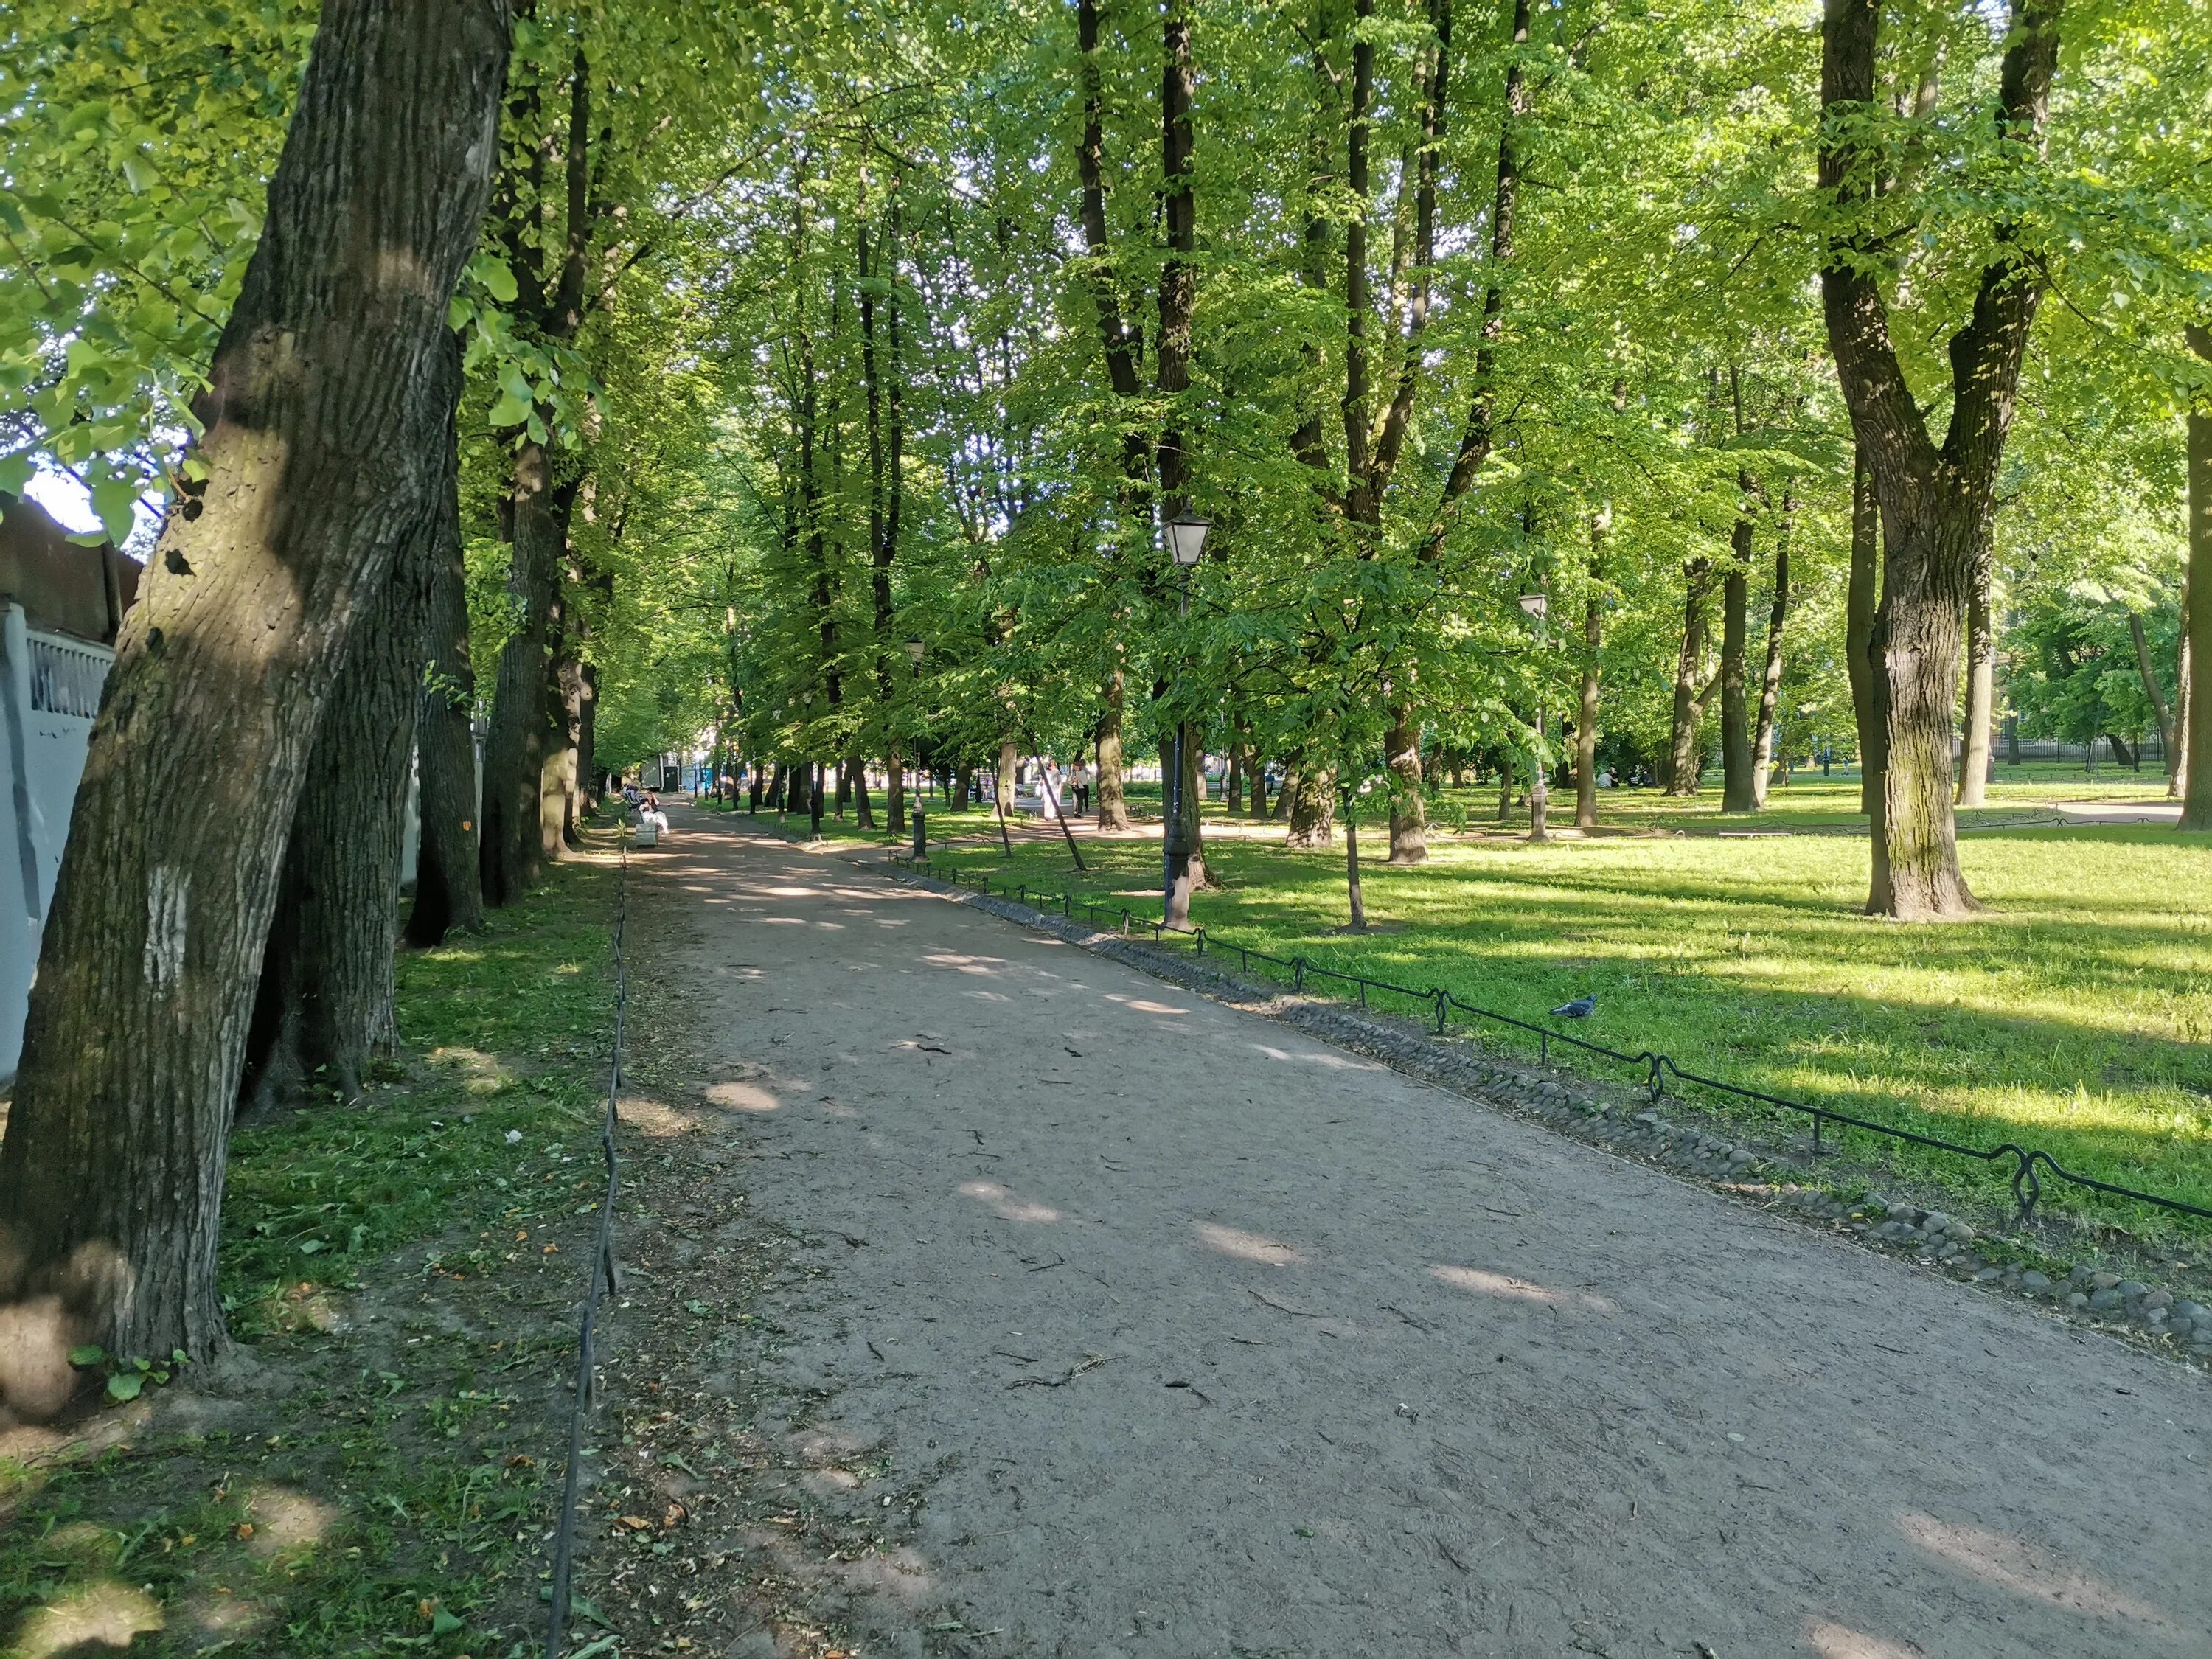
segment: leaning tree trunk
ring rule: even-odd
[[[1123,723],[1126,684],[1124,672],[1117,666],[1106,680],[1103,710],[1095,736],[1097,769],[1097,818],[1101,831],[1126,830],[1131,827],[1127,802]]]
[[[2140,677],[2147,698],[2152,706],[2160,743],[2165,768],[2170,776],[2177,764],[2172,714],[2154,662],[2140,612],[2129,611],[2130,632]]]
[[[436,508],[436,535],[432,549],[425,641],[428,660],[416,720],[421,830],[414,899],[406,932],[407,943],[418,948],[435,945],[453,928],[475,933],[484,924],[477,836],[477,795],[474,732],[475,679],[470,652],[465,567],[459,522],[457,467],[448,465]],[[449,335],[451,373],[459,374],[459,342]],[[443,443],[450,453],[456,434],[448,433]]]
[[[544,854],[539,805],[550,714],[548,706],[549,656],[555,644],[561,562],[566,538],[567,495],[553,481],[551,458],[545,446],[526,442],[514,460],[512,520],[514,544],[507,592],[519,613],[518,625],[501,648],[484,752],[480,868],[483,902],[497,908],[517,901],[541,873]]]
[[[1875,810],[1881,780],[1871,758],[1880,750],[1876,730],[1872,645],[1873,624],[1878,601],[1881,517],[1863,444],[1856,447],[1846,609],[1845,664],[1851,696],[1861,772],[1861,811],[1871,815]]]
[[[474,246],[498,149],[498,106],[507,51],[506,7],[492,0],[326,0],[255,251],[212,361],[197,454],[208,476],[165,526],[137,604],[127,613],[93,734],[47,927],[0,1166],[0,1305],[9,1305],[8,1410],[27,1416],[60,1405],[70,1346],[93,1341],[119,1355],[211,1354],[224,1335],[216,1262],[225,1158],[259,961],[315,734],[352,636],[388,579],[398,549],[435,507],[447,412],[436,395],[447,308],[461,264]]]
[[[1990,588],[1990,563],[1985,546],[1978,565],[1968,606],[1966,635],[1966,684],[1954,804],[1964,808],[1986,805],[1993,729],[1995,647]]]
[[[2212,831],[2212,405],[2202,398],[2189,412],[2186,423],[2186,466],[2188,483],[2188,562],[2185,579],[2184,664],[2181,725],[2184,730],[2181,830]],[[2212,362],[2212,328],[2192,326],[2188,332],[2190,345],[2199,357]]]
[[[393,949],[410,764],[422,675],[426,627],[443,514],[430,514],[402,551],[392,576],[356,631],[319,726],[285,856],[283,886],[265,944],[244,1073],[244,1097],[264,1111],[296,1099],[311,1080],[349,1100],[359,1096],[369,1063],[397,1053]]]

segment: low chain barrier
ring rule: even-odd
[[[1156,946],[1173,939],[1189,939],[1198,957],[1234,956],[1248,977],[1255,963],[1286,975],[1292,992],[1304,994],[1316,982],[1346,986],[1360,1008],[1369,1008],[1370,994],[1384,994],[1420,1009],[1442,1036],[1454,1013],[1535,1036],[1542,1065],[1550,1066],[1554,1045],[1640,1074],[1639,1082],[1654,1104],[1668,1094],[1671,1083],[1810,1118],[1814,1156],[1821,1154],[1824,1129],[1844,1127],[1998,1167],[2009,1161],[2010,1185],[2022,1222],[2033,1217],[2043,1192],[2043,1172],[2062,1182],[2212,1222],[2212,1210],[2100,1180],[2067,1169],[2045,1151],[2008,1142],[1989,1148],[1977,1147],[1715,1079],[1680,1067],[1670,1056],[1646,1049],[1632,1054],[1465,1001],[1442,988],[1411,988],[1218,939],[1202,926],[1180,929],[1120,906],[1030,888],[1026,884],[998,886],[954,865],[938,870],[930,860],[894,853],[893,863],[924,876],[1044,909],[1056,908],[1071,921],[1079,913],[1094,927],[1114,925],[1125,938],[1147,931]]]
[[[619,1162],[615,1142],[625,1030],[627,987],[623,950],[626,911],[628,830],[620,848],[612,942],[614,985],[613,1030],[605,1106],[599,1138],[607,1175],[590,1276],[580,1322],[577,1362],[568,1438],[566,1473],[554,1540],[546,1659],[561,1659],[569,1613],[583,1424],[586,1411],[598,1403],[595,1322],[602,1293],[616,1293],[620,1288],[611,1230],[619,1184]]]

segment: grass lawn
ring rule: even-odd
[[[580,1292],[600,1171],[595,1139],[610,1018],[607,930],[614,875],[605,864],[562,864],[523,905],[495,915],[484,935],[400,957],[398,1016],[408,1058],[356,1104],[322,1103],[236,1133],[228,1176],[221,1266],[243,1378],[173,1425],[161,1392],[59,1434],[18,1431],[0,1458],[0,1654],[44,1658],[64,1653],[361,1655],[520,1653],[541,1616],[535,1593],[561,1431],[544,1404],[574,1358],[569,1308]]]
[[[1438,836],[1428,866],[1393,870],[1379,825],[1363,832],[1365,896],[1376,932],[1348,938],[1341,849],[1292,854],[1271,827],[1243,840],[1225,820],[1207,847],[1222,890],[1202,894],[1193,912],[1218,938],[1417,987],[1442,986],[1468,1002],[1527,1019],[1585,992],[1599,1000],[1583,1034],[1629,1052],[1654,1048],[1688,1069],[1981,1146],[2017,1139],[2084,1174],[2212,1207],[2212,844],[2159,827],[1996,828],[1961,836],[1961,863],[1989,913],[1961,924],[1908,927],[1861,917],[1869,863],[1863,836],[1805,834],[1741,838],[1697,830],[1853,823],[1856,781],[1808,782],[1777,793],[1778,809],[1758,818],[1723,818],[1712,792],[1691,803],[1664,802],[1650,792],[1610,792],[1602,802],[1611,822],[1683,830],[1534,847],[1516,837]],[[1018,839],[1009,865],[991,823],[975,812],[933,819],[933,856],[1042,890],[1120,900],[1158,915],[1158,841],[1085,841],[1089,876],[1075,876],[1059,837]],[[2163,780],[2042,767],[2042,775],[1999,786],[1982,821],[2013,819],[2053,799],[2161,798]],[[2051,1183],[2045,1204],[2154,1234],[2209,1231],[2181,1218]],[[1989,1196],[2000,1189],[1983,1167],[1891,1146],[1878,1155],[1901,1175]],[[1439,813],[1482,828],[1496,796],[1466,791]]]

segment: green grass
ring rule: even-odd
[[[1404,870],[1377,864],[1388,842],[1375,825],[1363,834],[1368,913],[1385,929],[1348,938],[1341,849],[1292,854],[1271,831],[1250,842],[1216,833],[1207,853],[1224,890],[1201,895],[1193,913],[1217,938],[1419,988],[1441,986],[1467,1001],[1525,1019],[1588,991],[1600,1008],[1582,1034],[1629,1052],[1654,1048],[1693,1071],[1982,1146],[2019,1139],[2090,1176],[2212,1208],[2212,845],[2156,827],[1994,830],[1961,836],[1960,860],[1987,914],[1963,923],[1908,927],[1861,917],[1869,863],[1863,836],[1637,835],[1535,847],[1518,839],[1439,837],[1428,866]],[[1086,842],[1091,874],[1076,877],[1058,840],[1018,842],[1013,864],[964,826],[957,837],[933,834],[937,858],[1046,890],[1116,899],[1157,916],[1157,842]],[[1889,1165],[1916,1178],[1985,1193],[1994,1186],[1984,1168],[1893,1147]],[[2148,1231],[2193,1227],[2144,1207],[2053,1188],[2049,1203]],[[1717,819],[1709,799],[1685,810],[1617,791],[1609,803]],[[1833,784],[1799,808],[1814,817],[1839,811]],[[2060,779],[2026,787],[2024,800],[2067,792]]]
[[[248,1388],[243,1410],[220,1411],[202,1434],[133,1436],[88,1462],[61,1452],[0,1466],[0,1655],[76,1652],[63,1632],[138,1626],[131,1653],[488,1656],[518,1651],[535,1619],[554,1428],[542,1404],[550,1377],[570,1362],[566,1335],[518,1336],[525,1307],[566,1308],[583,1261],[570,1235],[588,1224],[600,1179],[595,1140],[610,1013],[608,932],[614,876],[605,866],[568,863],[521,906],[494,915],[484,934],[401,957],[398,1015],[409,1064],[356,1105],[321,1104],[239,1131],[232,1142],[221,1267],[234,1336],[287,1387]],[[544,1253],[549,1234],[570,1241],[565,1252]]]

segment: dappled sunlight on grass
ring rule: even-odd
[[[2212,1206],[2212,847],[2152,825],[2069,830],[2014,829],[1961,837],[1960,861],[1986,913],[1954,925],[1914,927],[1861,915],[1869,860],[1863,836],[1626,836],[1535,847],[1516,840],[1438,840],[1425,866],[1365,866],[1369,912],[1403,925],[1397,933],[1345,937],[1342,848],[1291,854],[1274,838],[1212,842],[1208,858],[1223,889],[1202,895],[1194,913],[1218,938],[1419,988],[1441,985],[1465,1001],[1525,1019],[1585,993],[1597,996],[1596,1015],[1577,1034],[1627,1051],[1659,1048],[1688,1069],[1982,1146],[2012,1139],[2045,1147],[2069,1169]],[[1011,868],[992,848],[963,849],[951,860],[1044,890],[1102,896],[1152,876],[1157,847],[1107,841],[1086,846],[1087,876],[1069,873],[1064,851],[1022,848]],[[1945,1180],[1980,1179],[1901,1150],[1899,1167]]]

